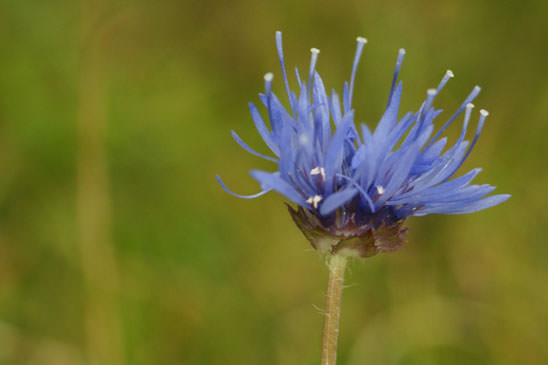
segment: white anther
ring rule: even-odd
[[[432,88],[427,90],[427,94],[431,96],[435,96],[437,94],[437,90]]]
[[[489,114],[489,112],[487,110],[483,109],[482,110],[481,108],[480,113],[483,117],[487,117]]]
[[[268,82],[272,81],[274,76],[273,73],[269,72],[264,75],[264,80]]]
[[[466,108],[471,109],[475,107],[475,105],[471,103],[468,103],[466,106]]]
[[[405,54],[406,52],[404,48],[402,48],[399,50],[399,54]]]
[[[323,167],[319,167],[319,166],[314,168],[310,171],[310,175],[320,175],[323,181],[324,179],[325,181],[325,169]]]
[[[367,43],[367,39],[363,37],[359,36],[356,38],[357,42],[364,44]]]
[[[379,195],[382,195],[385,191],[384,187],[380,185],[377,185],[376,188]]]
[[[319,195],[315,195],[312,197],[310,197],[305,201],[310,204],[315,208],[319,207],[318,206],[318,204],[323,198],[323,197]]]
[[[310,49],[311,53],[316,54],[316,55],[320,53],[320,50],[316,48],[312,48]]]
[[[448,70],[447,69],[446,74],[449,78],[453,78],[454,76],[454,72],[453,74],[452,70]]]

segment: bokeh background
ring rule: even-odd
[[[247,101],[257,101],[264,72],[274,71],[276,92],[283,93],[274,44],[274,30],[282,29],[288,66],[307,69],[310,46],[322,49],[317,67],[329,88],[339,89],[349,76],[357,35],[369,38],[359,70],[355,98],[358,120],[374,125],[384,109],[398,48],[406,47],[407,53],[401,76],[404,82],[403,110],[416,109],[428,88],[436,85],[448,67],[457,74],[438,99],[437,105],[452,113],[476,83],[484,88],[475,105],[492,112],[478,144],[462,170],[485,167],[477,182],[497,184],[499,193],[513,193],[513,199],[493,209],[467,216],[433,216],[410,219],[410,242],[407,249],[350,264],[344,295],[339,357],[340,364],[548,364],[548,214],[548,165],[548,83],[546,75],[548,34],[546,1],[304,1],[239,1],[52,0],[48,1],[3,1],[0,6],[0,364],[318,364],[327,269],[323,260],[313,251],[289,218],[281,197],[274,194],[252,201],[237,200],[222,191],[213,178],[217,172],[237,192],[252,193],[259,189],[246,172],[251,168],[272,169],[270,164],[245,153],[232,140],[228,130],[235,129],[253,147],[266,152],[248,114]],[[454,139],[460,127],[457,123],[447,134]]]

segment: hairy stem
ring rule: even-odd
[[[335,255],[329,258],[328,266],[329,272],[327,293],[322,340],[322,348],[321,365],[336,365],[336,360],[337,340],[338,340],[340,316],[342,291],[344,282],[344,275],[347,259],[346,257]]]

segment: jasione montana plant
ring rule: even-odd
[[[335,364],[341,293],[346,257],[365,257],[398,249],[405,243],[407,229],[402,225],[408,217],[432,214],[459,214],[476,212],[502,203],[511,196],[505,194],[487,196],[496,188],[488,184],[476,185],[470,184],[482,169],[476,168],[457,178],[453,178],[474,147],[483,128],[488,112],[482,108],[472,141],[465,140],[474,105],[471,103],[480,92],[480,88],[475,86],[456,111],[435,131],[433,122],[442,112],[434,107],[435,98],[453,76],[452,71],[447,71],[436,88],[427,90],[426,97],[417,110],[400,115],[399,109],[403,83],[397,79],[405,53],[403,49],[399,51],[386,109],[375,129],[371,129],[364,123],[356,124],[352,105],[356,72],[366,39],[359,36],[349,83],[345,82],[341,99],[335,91],[327,92],[322,79],[315,69],[319,50],[312,47],[310,69],[303,79],[295,68],[298,87],[296,92],[290,89],[283,53],[281,33],[276,31],[276,44],[289,108],[285,107],[272,90],[273,73],[264,75],[265,91],[259,97],[266,111],[264,115],[270,125],[269,129],[255,104],[249,103],[252,118],[259,133],[273,156],[264,155],[252,149],[232,130],[232,136],[241,147],[252,154],[273,162],[275,171],[251,170],[250,175],[261,184],[262,192],[244,197],[229,190],[218,175],[217,180],[226,191],[235,196],[248,199],[258,197],[272,191],[276,191],[295,204],[295,208],[288,205],[292,218],[317,251],[327,255],[330,271],[322,351],[322,364]],[[442,136],[448,127],[464,113],[461,133],[452,146],[448,147],[448,139]]]

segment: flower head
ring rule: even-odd
[[[315,68],[320,50],[312,48],[309,72],[303,80],[295,68],[299,92],[292,91],[289,85],[282,48],[281,32],[276,32],[276,44],[289,106],[287,110],[272,91],[273,73],[265,74],[265,93],[259,95],[270,123],[270,130],[253,102],[249,106],[256,128],[275,157],[266,156],[252,149],[232,130],[232,135],[238,144],[249,152],[277,164],[277,172],[252,170],[250,175],[260,183],[262,191],[257,194],[246,196],[236,194],[228,189],[217,175],[217,180],[227,192],[241,198],[255,198],[273,190],[278,192],[297,205],[297,209],[288,206],[293,219],[317,251],[365,257],[399,248],[405,241],[406,228],[401,225],[409,216],[422,216],[435,213],[448,214],[470,213],[491,207],[506,200],[511,196],[505,194],[488,196],[495,188],[489,185],[470,185],[471,181],[482,169],[474,169],[459,177],[451,179],[475,146],[488,114],[486,110],[480,110],[476,130],[471,143],[465,139],[474,106],[471,102],[481,90],[475,86],[454,114],[434,133],[433,120],[442,113],[433,107],[435,98],[454,74],[448,70],[436,88],[427,90],[425,99],[417,110],[398,116],[403,84],[397,80],[405,53],[403,49],[399,51],[386,110],[374,130],[362,123],[357,130],[352,107],[355,75],[366,39],[358,36],[350,82],[343,85],[342,102],[334,89],[329,96],[321,78]],[[464,112],[461,134],[451,147],[446,147],[447,139],[441,135]]]

